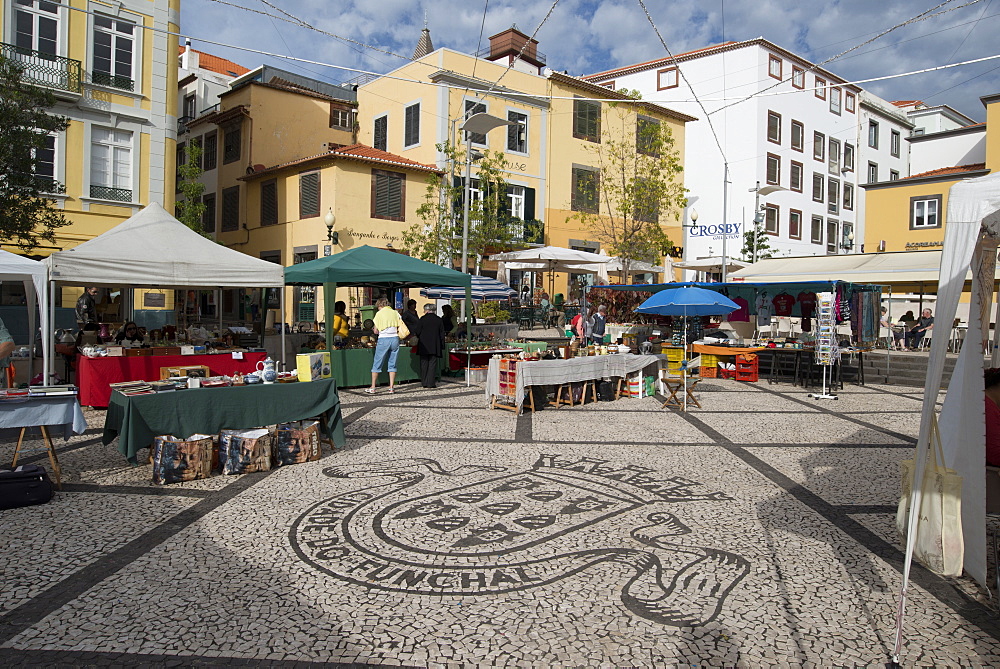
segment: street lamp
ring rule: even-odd
[[[339,232],[333,230],[336,219],[331,207],[325,215],[324,220],[327,230],[327,240],[331,242],[334,246],[339,244]]]
[[[748,189],[751,192],[755,192],[754,223],[754,231],[752,257],[752,262],[756,264],[759,242],[759,226],[765,219],[764,213],[760,207],[760,195],[765,196],[775,192],[789,190],[785,188],[777,185],[768,185],[761,187],[758,180],[755,187]]]
[[[483,112],[479,112],[466,119],[461,128],[465,134],[466,148],[466,171],[463,204],[463,223],[461,269],[462,273],[466,273],[468,262],[467,254],[468,242],[470,200],[471,188],[471,165],[474,158],[468,139],[470,133],[485,135],[490,131],[506,125],[513,125],[515,124]]]
[[[850,232],[842,241],[841,246],[844,250],[849,252],[853,249],[855,237],[853,232]]]

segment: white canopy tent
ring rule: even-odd
[[[984,357],[997,265],[997,248],[1000,243],[1000,173],[960,182],[951,187],[948,200],[944,246],[940,258],[936,322],[952,322],[969,273],[973,276],[968,332],[950,381],[939,419],[945,463],[962,477],[962,530],[964,537],[965,571],[986,588],[985,470]],[[929,448],[931,423],[941,383],[948,340],[943,337],[932,338],[925,386],[919,436],[916,448],[914,481],[922,482]],[[910,513],[902,583],[899,602],[894,660],[899,661],[907,587],[919,514]],[[924,490],[914,484],[909,508],[919,509]]]
[[[708,257],[695,259],[674,263],[674,267],[687,270],[716,273],[721,273],[723,265],[723,257],[719,256],[710,256]],[[725,257],[725,264],[728,273],[745,268],[751,263],[730,257]]]
[[[47,269],[43,263],[21,256],[0,250],[0,279],[8,281],[21,281],[24,287],[28,312],[29,336],[29,345],[32,352],[29,364],[33,365],[34,338],[36,331],[36,305],[38,310],[41,332],[49,333],[48,293],[46,289]],[[50,358],[51,344],[49,336],[42,336],[43,364]],[[43,384],[48,386],[48,376],[45,374]]]
[[[509,283],[508,270],[523,270],[535,272],[548,272],[550,276],[550,290],[556,272],[566,272],[596,274],[601,282],[608,282],[607,265],[611,259],[609,256],[552,246],[547,246],[493,255],[490,260],[498,261],[497,279],[504,283]]]
[[[48,267],[52,285],[104,285],[177,289],[188,288],[284,288],[284,268],[278,264],[258,259],[221,245],[200,235],[183,224],[154,202],[112,229],[73,248],[54,253],[42,262]]]

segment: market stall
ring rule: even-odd
[[[28,316],[28,334],[27,343],[29,347],[29,365],[32,369],[27,378],[33,377],[34,357],[34,339],[37,322],[42,333],[50,332],[49,298],[47,288],[48,270],[44,264],[0,249],[0,280],[23,282]],[[42,337],[43,369],[48,369],[47,364],[53,344],[48,337]],[[47,374],[43,383],[48,386],[49,378]],[[36,310],[38,315],[36,320]]]
[[[56,285],[89,286],[122,286],[172,289],[207,288],[279,287],[283,285],[283,270],[280,266],[222,246],[202,236],[181,223],[156,203],[152,203],[114,228],[73,248],[53,253],[45,261],[53,290]],[[121,368],[126,377],[133,372],[140,377],[121,380],[159,380],[159,369],[172,363],[150,355],[150,359],[133,369],[127,365]],[[108,398],[110,391],[99,374],[80,379],[81,396]],[[218,365],[220,361],[215,359],[209,366]],[[185,364],[189,364],[190,356],[184,356]],[[94,380],[95,386],[86,382],[88,378]],[[52,331],[46,330],[51,341]],[[98,406],[107,405],[105,399]]]
[[[379,288],[389,293],[405,288],[454,285],[463,287],[466,299],[471,300],[472,276],[391,251],[363,245],[340,253],[284,268],[284,280],[287,285],[320,285],[324,286],[325,323],[332,324],[336,290],[338,286]],[[342,349],[335,348],[332,336],[327,338],[327,350],[330,355],[332,371],[340,386],[367,385],[370,381],[374,342],[348,341]],[[406,348],[401,348],[397,360],[397,381],[420,378],[417,357]],[[379,382],[388,382],[385,373]],[[442,365],[448,363],[445,355]]]

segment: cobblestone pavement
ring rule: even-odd
[[[348,446],[315,462],[252,474],[154,488],[149,465],[130,468],[113,446],[100,445],[101,411],[88,411],[89,432],[59,446],[66,486],[50,504],[0,513],[0,665],[103,665],[196,666],[331,663],[420,666],[867,666],[885,663],[891,647],[901,559],[894,528],[899,460],[908,456],[918,430],[920,388],[847,386],[837,401],[809,399],[799,387],[707,380],[699,386],[703,408],[684,414],[661,407],[657,398],[627,399],[519,416],[486,408],[481,388],[446,382],[433,391],[404,385],[395,395],[342,392]],[[1000,626],[977,586],[966,579],[945,580],[916,568],[911,589],[904,663],[911,666],[996,666],[1000,657]],[[14,444],[0,442],[0,462],[9,462]]]

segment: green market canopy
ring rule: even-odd
[[[414,287],[437,286],[459,286],[470,288],[473,280],[470,275],[402,254],[365,245],[336,254],[305,262],[285,268],[285,284],[290,285],[313,285],[334,283],[340,286],[359,286],[380,287],[388,290]]]

